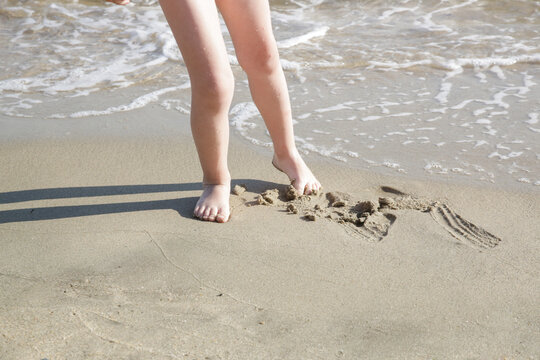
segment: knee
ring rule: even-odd
[[[264,44],[256,49],[238,54],[238,60],[240,65],[248,76],[261,76],[259,75],[267,76],[272,74],[281,68],[277,47],[268,44]]]
[[[191,78],[192,93],[193,101],[209,110],[219,111],[228,109],[231,103],[234,91],[234,79],[231,69],[227,71],[214,72],[210,71],[205,73]]]

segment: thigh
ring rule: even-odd
[[[237,56],[240,63],[250,59],[264,58],[278,60],[278,55],[277,48],[272,28],[269,4],[268,0],[216,0],[216,3],[225,21],[232,38]]]
[[[230,72],[230,66],[220,26],[216,5],[214,0],[160,0],[160,4],[179,47],[190,76],[214,76],[217,74]]]

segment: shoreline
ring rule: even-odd
[[[25,144],[55,142],[100,142],[129,141],[154,142],[159,141],[176,142],[180,139],[192,143],[188,116],[173,111],[167,110],[157,104],[150,104],[141,109],[117,113],[105,116],[69,119],[39,119],[35,118],[23,119],[4,116],[0,118],[0,126],[7,130],[0,134],[0,144]],[[474,187],[479,189],[488,188],[495,191],[499,190],[518,193],[540,194],[540,187],[530,184],[522,184],[516,181],[502,183],[493,183],[464,176],[457,176],[441,174],[417,174],[403,173],[379,166],[369,167],[359,167],[347,162],[340,161],[322,156],[316,153],[303,154],[308,163],[325,164],[334,167],[356,170],[368,174],[373,173],[383,177],[396,178],[405,181],[417,181],[452,186]],[[262,157],[271,156],[271,148],[255,145],[231,130],[230,137],[231,150],[235,147],[241,147],[253,152]]]

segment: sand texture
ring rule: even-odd
[[[207,223],[192,218],[192,211],[201,190],[200,170],[192,140],[187,138],[115,139],[4,141],[0,146],[0,360],[37,359],[493,359],[540,359],[540,335],[540,193],[524,193],[381,176],[308,159],[323,185],[321,193],[299,197],[287,183],[287,177],[270,166],[271,154],[256,154],[237,142],[231,145],[230,161],[233,185],[231,222],[225,224]]]

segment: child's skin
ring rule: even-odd
[[[247,75],[252,97],[262,116],[268,129],[274,145],[273,165],[287,175],[299,193],[309,194],[320,189],[321,185],[299,155],[294,140],[290,102],[285,77],[279,61],[279,54],[272,30],[268,0],[160,0],[160,4],[179,47],[190,76],[192,93],[191,116],[191,128],[203,172],[203,192],[194,209],[194,216],[206,221],[227,222],[229,217],[230,176],[227,163],[229,132],[228,114],[233,95],[234,80],[220,27],[217,9],[221,12],[231,35],[239,63]],[[120,5],[126,5],[130,0],[107,0]]]

